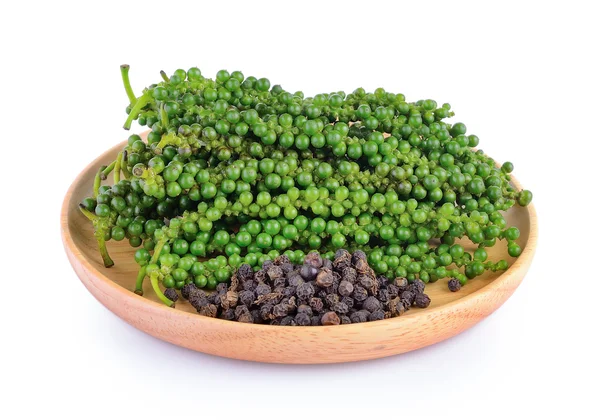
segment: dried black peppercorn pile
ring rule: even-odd
[[[384,276],[377,276],[367,262],[366,256],[361,250],[351,254],[343,248],[336,252],[333,262],[314,252],[307,253],[303,265],[293,265],[285,254],[272,261],[268,259],[256,273],[248,264],[243,264],[232,277],[230,284],[220,283],[212,294],[208,294],[191,283],[183,287],[181,293],[201,315],[249,323],[299,326],[334,325],[374,321],[401,315],[412,306],[424,308],[430,305],[430,298],[424,293],[425,283],[417,279],[411,283],[405,278],[397,278],[391,281]],[[173,289],[167,289],[171,300],[177,300],[177,292]]]

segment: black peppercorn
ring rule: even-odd
[[[355,286],[352,296],[356,302],[361,302],[368,298],[368,293],[366,289],[364,287],[360,286]]]
[[[460,290],[461,289],[461,285],[459,280],[455,278],[453,278],[448,281],[448,287],[451,292],[456,292]]]
[[[262,295],[266,295],[270,293],[271,293],[271,287],[268,285],[264,283],[259,283],[256,287],[255,291],[255,295],[257,298],[261,296]]]
[[[283,271],[280,266],[272,265],[267,270],[267,274],[270,280],[275,280],[275,279],[284,277],[284,275]]]
[[[349,309],[347,305],[346,304],[342,302],[338,302],[331,306],[331,309],[337,313],[342,315],[347,313]]]
[[[354,288],[353,284],[346,280],[342,280],[344,281],[341,281],[338,287],[338,293],[343,296],[349,296],[353,293],[354,289]]]
[[[314,288],[311,283],[302,283],[296,287],[296,294],[299,298],[304,300],[308,300],[312,297],[313,297],[315,291]]]
[[[333,308],[335,304],[337,304],[339,301],[339,295],[335,294],[328,294],[325,299],[325,303],[330,307],[328,308]]]
[[[333,269],[333,265],[331,261],[328,259],[323,259],[323,263],[322,268],[331,269],[329,270]]]
[[[239,299],[240,303],[249,307],[254,303],[255,297],[253,292],[248,290],[244,290],[240,292],[239,293]]]
[[[282,254],[275,258],[274,263],[276,265],[278,265],[282,266],[285,264],[290,264],[290,261],[288,256],[284,254]]]
[[[367,257],[365,253],[364,252],[360,250],[356,250],[352,255],[352,264],[355,266],[358,260],[362,260],[367,261]]]
[[[346,296],[342,298],[341,301],[342,302],[347,305],[349,309],[353,308],[355,304],[355,303],[354,299],[349,296]]]
[[[260,317],[264,320],[269,320],[274,318],[274,316],[272,312],[273,308],[272,304],[267,303],[260,307]]]
[[[410,284],[408,290],[411,290],[418,294],[419,293],[423,293],[425,289],[425,284],[422,280],[418,279],[417,279],[412,283]]]
[[[297,325],[295,320],[294,317],[290,316],[285,316],[285,317],[281,319],[281,321],[280,325],[283,326],[295,326]]]
[[[353,284],[356,282],[357,278],[357,273],[355,269],[351,267],[345,267],[342,271],[342,277],[341,275],[342,280],[345,280]]]
[[[212,304],[208,304],[208,305],[200,307],[201,308],[197,309],[198,313],[201,315],[209,317],[213,317],[213,318],[217,316],[218,309],[216,305]]]
[[[318,271],[318,269],[310,265],[305,264],[301,267],[300,271],[300,274],[304,280],[309,281],[314,280],[317,275]]]
[[[323,309],[324,305],[322,299],[317,297],[314,297],[309,300],[309,305],[312,309],[313,311],[317,312],[321,312]]]
[[[266,271],[262,269],[257,271],[254,274],[254,281],[258,283],[259,282],[263,282],[266,280],[267,276]]]
[[[305,282],[303,278],[299,274],[295,274],[287,279],[288,285],[297,287],[299,285]]]
[[[223,309],[227,309],[235,307],[237,305],[239,297],[238,293],[234,291],[229,291],[220,296],[220,304]]]
[[[428,295],[427,295],[423,293],[418,293],[420,294],[417,294],[414,301],[415,305],[416,306],[420,308],[424,308],[428,307],[431,301]]]
[[[172,301],[175,302],[177,301],[179,297],[177,291],[173,288],[166,288],[164,292],[165,297],[166,297]]]
[[[234,320],[235,318],[235,311],[233,308],[229,308],[231,309],[224,310],[219,317],[219,318],[227,320]]]
[[[321,317],[321,321],[322,325],[330,326],[331,325],[339,325],[341,321],[339,317],[335,312],[331,311],[326,313]]]
[[[287,315],[288,313],[288,307],[287,303],[282,303],[275,305],[273,308],[273,314],[277,317],[283,317]]]
[[[184,285],[182,289],[181,290],[181,294],[184,299],[189,299],[189,295],[191,290],[198,290],[194,283],[190,283],[185,285]]]
[[[405,291],[407,288],[409,284],[408,280],[405,278],[401,277],[397,277],[396,279],[395,277],[393,284],[397,286],[400,292],[401,291]]]
[[[349,316],[343,315],[340,317],[341,324],[351,324],[352,322]]]
[[[409,302],[409,306],[413,304],[416,294],[416,293],[410,290],[405,290],[407,291],[402,292],[401,297],[402,300],[408,302]]]
[[[294,318],[296,324],[300,326],[308,326],[311,324],[311,320],[310,315],[309,315],[305,313],[297,313],[295,317]]]
[[[362,303],[362,308],[370,312],[378,311],[381,307],[381,303],[374,296],[370,296]]]
[[[321,325],[321,316],[317,315],[315,315],[311,317],[311,326],[317,326]]]
[[[273,261],[271,260],[267,260],[262,263],[262,268],[264,271],[268,271],[268,270],[272,265],[273,267]]]
[[[312,308],[308,305],[304,304],[300,304],[297,309],[297,313],[304,313],[310,316],[312,316],[313,312]]]
[[[293,265],[290,263],[282,263],[280,266],[281,269],[284,275],[286,275],[290,272],[293,271]]]
[[[385,314],[383,310],[379,309],[370,314],[369,317],[369,321],[373,321],[382,320],[385,318]]]
[[[319,253],[313,251],[308,253],[305,257],[304,262],[305,265],[310,265],[318,269],[322,267],[323,261],[323,260]]]
[[[350,316],[352,323],[358,323],[367,322],[370,314],[368,311],[364,311],[363,310],[352,313]]]
[[[254,276],[254,272],[252,268],[249,264],[241,264],[237,271],[237,276],[239,280],[243,282],[247,280],[252,280]]]
[[[322,269],[318,274],[316,277],[316,283],[319,287],[326,288],[332,286],[334,282],[334,277],[331,270],[327,269]]]
[[[251,323],[253,322],[253,318],[247,306],[243,305],[240,305],[235,308],[235,316],[237,321],[240,322]]]

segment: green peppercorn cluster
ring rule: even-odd
[[[406,102],[404,95],[391,93],[381,88],[370,94],[360,87],[349,94],[342,92],[325,93],[306,98],[302,92],[288,92],[264,78],[246,77],[239,71],[219,71],[214,79],[205,78],[199,69],[176,70],[170,78],[161,71],[162,81],[145,89],[137,98],[129,85],[128,66],[122,66],[122,75],[129,102],[125,126],[128,130],[134,120],[150,129],[146,142],[134,133],[113,163],[98,170],[93,196],[85,199],[80,208],[93,223],[105,265],[112,265],[104,241],[128,239],[131,246],[138,248],[134,257],[141,267],[136,289],[139,294],[144,277],[149,277],[156,292],[167,305],[173,303],[161,293],[159,286],[179,288],[192,282],[199,287],[215,288],[218,283],[228,281],[233,271],[244,262],[257,269],[265,262],[285,253],[293,263],[302,263],[306,252],[316,250],[329,259],[338,248],[366,251],[369,263],[378,274],[427,282],[452,276],[462,283],[487,271],[506,270],[507,260],[489,261],[486,250],[500,240],[506,240],[509,255],[516,257],[521,253],[518,228],[508,226],[502,213],[516,204],[526,206],[533,200],[530,190],[517,191],[510,183],[511,162],[498,166],[477,147],[480,140],[461,123],[450,124],[443,121],[454,115],[449,104],[438,105],[433,99]],[[471,254],[455,241],[465,236],[479,247]],[[111,187],[100,184],[112,171],[115,181]]]

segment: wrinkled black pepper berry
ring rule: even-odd
[[[374,321],[381,320],[385,318],[385,312],[379,309],[373,312],[369,315],[369,321]]]
[[[313,252],[310,252],[306,255],[304,260],[304,264],[313,266],[313,267],[318,269],[322,267],[323,261],[323,260],[319,253],[317,252],[311,251]]]
[[[175,302],[178,300],[179,296],[177,292],[174,288],[166,288],[164,292],[165,297],[166,297],[172,301]]]
[[[317,326],[321,325],[321,316],[317,315],[313,315],[311,318],[311,326]]]
[[[254,274],[254,281],[257,282],[264,282],[267,276],[266,271],[262,269],[257,271]]]
[[[252,268],[249,264],[243,264],[238,268],[237,273],[238,279],[241,281],[252,280],[254,276],[254,272]]]
[[[305,281],[300,274],[294,274],[294,275],[288,278],[288,284],[291,286],[297,286],[305,282]]]
[[[288,256],[284,254],[281,255],[275,258],[274,263],[274,264],[282,266],[285,264],[290,265],[290,260]]]
[[[414,303],[416,307],[423,308],[427,308],[429,305],[431,301],[428,295],[427,295],[423,293],[420,293],[416,295]]]
[[[271,281],[275,280],[275,279],[284,277],[284,275],[283,271],[280,266],[274,265],[273,265],[268,268],[267,273],[268,276]]]
[[[296,294],[300,299],[304,300],[308,300],[313,297],[315,291],[313,285],[310,283],[302,283],[296,287]]]
[[[240,322],[251,323],[253,322],[253,318],[247,306],[243,305],[240,305],[235,308],[235,316],[237,321]]]
[[[326,288],[332,286],[334,282],[334,277],[332,271],[328,269],[322,269],[318,274],[316,277],[316,283],[319,287]]]
[[[267,260],[263,262],[262,267],[263,270],[268,271],[269,268],[273,265],[273,261],[271,260]]]
[[[229,320],[233,320],[236,318],[235,315],[235,311],[233,308],[229,308],[231,309],[224,310],[219,317],[219,318]]]
[[[406,301],[409,302],[409,306],[410,304],[411,306],[414,301],[416,294],[416,293],[410,290],[407,290],[401,293],[401,299]]]
[[[366,255],[363,251],[359,250],[356,250],[352,255],[352,264],[355,266],[358,260],[362,260],[366,261],[367,260],[367,256]]]
[[[460,290],[461,289],[461,285],[458,279],[454,278],[453,278],[448,281],[448,287],[451,292],[456,292]]]
[[[322,299],[317,297],[314,297],[310,299],[309,304],[313,311],[320,312],[323,310],[324,305]]]
[[[198,290],[194,283],[190,283],[183,286],[183,287],[181,290],[181,294],[184,299],[189,299],[189,295],[191,290]]]
[[[373,312],[378,310],[381,308],[381,304],[379,300],[375,297],[374,296],[370,296],[362,303],[362,308],[370,312]]]
[[[342,315],[347,313],[349,309],[347,305],[346,304],[342,302],[339,302],[332,305],[331,309],[337,313],[341,315]]]
[[[290,263],[282,263],[280,266],[281,269],[285,276],[286,274],[292,271],[293,271],[293,265]]]
[[[286,317],[282,318],[280,325],[283,326],[293,326],[297,325],[295,320],[294,317],[290,316],[284,316]]]
[[[346,296],[342,298],[341,301],[342,302],[347,305],[349,309],[352,309],[354,307],[355,303],[354,299],[349,296]]]
[[[398,277],[394,279],[394,285],[397,286],[400,291],[405,291],[407,288],[409,284],[408,280],[406,278],[400,277]]]
[[[342,280],[344,281],[341,281],[338,287],[338,293],[343,296],[349,296],[353,293],[354,289],[354,288],[353,284],[346,280]]]
[[[309,315],[305,313],[297,313],[294,319],[297,325],[302,326],[308,326],[311,324],[311,320],[310,315]]]
[[[340,317],[341,324],[351,324],[352,322],[352,321],[349,316],[343,315]]]
[[[352,296],[355,300],[356,301],[361,302],[368,298],[368,293],[366,289],[364,287],[360,286],[355,286]]]
[[[327,312],[321,317],[321,321],[322,325],[328,326],[333,325],[339,325],[341,321],[340,320],[339,316],[334,312],[330,311],[331,312]]]
[[[333,265],[330,259],[324,259],[322,268],[333,269]]]
[[[415,279],[409,286],[409,290],[411,290],[418,294],[419,293],[423,293],[425,289],[425,284],[422,280],[418,279]]]
[[[255,291],[255,295],[257,298],[263,295],[267,295],[267,294],[271,293],[271,287],[268,285],[264,283],[259,283],[256,287]]]
[[[304,313],[310,316],[314,315],[313,314],[312,308],[309,305],[305,304],[300,304],[297,309],[297,313]]]
[[[317,275],[319,271],[318,269],[310,265],[306,264],[305,264],[301,267],[300,272],[300,274],[304,280],[309,281],[314,280]]]
[[[363,310],[352,313],[350,316],[351,322],[356,323],[367,322],[370,314],[368,311],[364,311]]]
[[[239,293],[239,299],[240,303],[249,307],[251,306],[255,299],[254,293],[253,292],[248,290],[244,290]]]

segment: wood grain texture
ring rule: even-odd
[[[536,213],[532,205],[525,208],[517,206],[505,214],[509,225],[517,226],[522,233],[518,241],[524,252],[517,260],[508,256],[504,240],[488,251],[492,260],[507,259],[512,266],[504,273],[489,273],[470,281],[458,293],[449,292],[445,279],[427,285],[426,291],[433,301],[427,309],[412,309],[403,316],[380,321],[331,327],[289,327],[247,324],[199,316],[187,302],[178,301],[176,308],[170,308],[158,302],[146,280],[143,297],[132,292],[138,267],[133,259],[133,250],[126,241],[118,242],[110,241],[107,246],[116,266],[106,269],[102,263],[89,221],[78,210],[78,203],[91,193],[93,178],[99,165],[109,163],[123,147],[123,143],[109,150],[85,168],[73,183],[65,197],[61,214],[61,228],[64,247],[70,262],[84,285],[96,299],[111,311],[133,326],[155,337],[193,350],[236,359],[275,363],[313,364],[346,362],[379,358],[411,351],[439,342],[462,332],[488,316],[507,300],[522,281],[533,259],[538,234]],[[463,242],[467,249],[475,249],[471,243]]]

